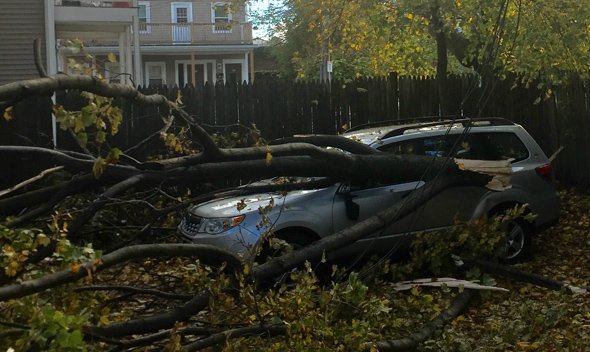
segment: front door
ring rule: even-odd
[[[192,12],[192,3],[172,3],[171,7],[172,17],[172,39],[174,43],[191,43],[191,34]]]
[[[227,63],[225,65],[226,81],[234,83],[241,83],[243,79],[242,76],[242,64],[238,63]]]

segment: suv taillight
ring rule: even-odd
[[[549,177],[550,176],[552,171],[552,167],[550,163],[548,163],[543,165],[542,165],[535,168],[535,170],[539,176],[545,177]]]

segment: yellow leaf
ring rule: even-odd
[[[40,245],[45,247],[50,244],[51,240],[50,241],[49,237],[44,234],[39,234],[36,239],[37,243]]]
[[[13,119],[13,107],[11,106],[7,108],[6,108],[3,114],[3,118],[7,121],[9,121]]]
[[[271,151],[267,151],[265,161],[267,166],[270,166],[271,163],[273,158],[272,154],[269,152]]]
[[[73,273],[77,273],[80,269],[80,264],[78,263],[74,263],[70,264],[70,269]]]
[[[175,102],[176,104],[181,105],[183,104],[182,97],[180,90],[178,90],[177,95]]]
[[[116,63],[117,61],[117,59],[114,53],[110,52],[111,53],[108,53],[107,57],[108,61],[112,63]]]
[[[106,315],[102,315],[99,320],[99,323],[102,325],[108,325],[110,321],[109,320],[108,316]]]

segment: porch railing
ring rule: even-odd
[[[129,0],[130,1],[118,1],[96,0],[55,0],[55,6],[72,6],[95,7],[119,7],[123,8],[128,7],[133,7],[133,1]]]
[[[144,22],[140,24],[140,43],[143,45],[163,45],[186,44],[247,44],[252,43],[252,23],[225,22],[209,23],[146,23]]]

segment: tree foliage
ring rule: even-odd
[[[590,67],[590,61],[587,54],[590,36],[590,4],[586,1],[541,2],[532,0],[502,0],[494,1],[472,0],[427,0],[375,1],[315,0],[309,1],[289,0],[281,7],[272,8],[266,20],[275,24],[275,41],[280,42],[274,49],[287,71],[292,67],[297,78],[316,78],[322,58],[322,47],[328,47],[334,66],[334,77],[347,79],[357,76],[375,76],[395,72],[414,75],[434,74],[437,61],[437,47],[434,39],[438,31],[442,31],[448,44],[449,72],[457,73],[481,70],[483,65],[490,65],[501,76],[515,75],[525,82],[537,80],[557,84],[567,72],[573,71],[585,74]],[[442,21],[442,28],[435,28],[432,23],[438,18]]]

